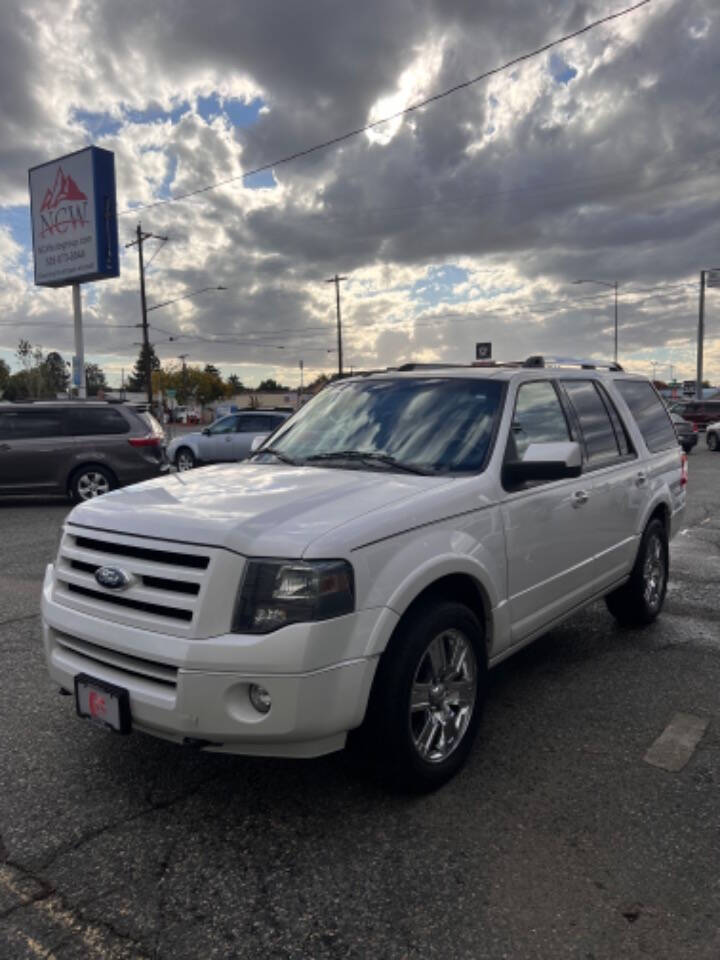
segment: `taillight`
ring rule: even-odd
[[[688,461],[687,456],[684,452],[681,457],[681,486],[686,486],[688,482],[688,467],[687,465]]]
[[[699,428],[697,422],[693,422],[692,424],[692,428],[693,432],[697,433]]]
[[[156,435],[153,434],[141,437],[128,438],[128,443],[134,447],[156,447],[161,446],[162,438]]]

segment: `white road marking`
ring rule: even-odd
[[[661,735],[656,739],[644,756],[644,760],[651,765],[673,772],[679,771],[686,765],[706,730],[709,723],[709,718],[682,713],[676,713]]]

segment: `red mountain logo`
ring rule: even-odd
[[[60,166],[57,169],[55,180],[52,189],[48,188],[45,194],[41,208],[41,211],[56,209],[61,203],[71,201],[86,201],[87,197],[79,188],[70,175],[66,175]]]

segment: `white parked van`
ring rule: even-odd
[[[177,474],[117,491],[74,509],[67,519],[56,562],[48,567],[43,590],[44,642],[50,674],[60,687],[74,691],[78,713],[121,733],[136,729],[199,749],[243,754],[309,757],[352,746],[405,788],[431,789],[453,776],[468,755],[480,720],[487,670],[599,596],[621,622],[644,625],[659,615],[667,589],[669,544],[685,505],[685,462],[665,407],[649,381],[621,370],[532,358],[524,364],[429,368],[415,365],[333,383],[287,421],[248,461]]]

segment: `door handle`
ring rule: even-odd
[[[647,474],[641,471],[637,473],[635,481],[638,487],[644,486],[647,482]]]
[[[583,505],[589,500],[589,495],[587,491],[583,490],[578,490],[573,493],[572,498],[572,503],[574,507],[578,507]]]

